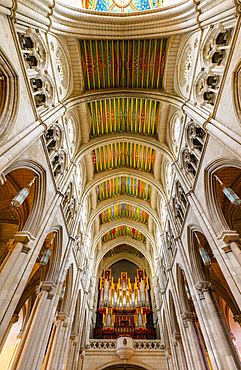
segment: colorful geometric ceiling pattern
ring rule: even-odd
[[[130,40],[80,40],[80,50],[85,90],[112,88],[140,88],[163,89],[165,67],[167,47],[167,38],[160,39]]]
[[[116,143],[107,145],[97,148],[92,151],[92,161],[93,165],[94,173],[96,173],[117,168],[126,167],[141,170],[149,173],[153,173],[156,152],[153,149],[139,144],[123,142]]]
[[[104,260],[117,254],[122,253],[120,252],[125,252],[142,259],[144,260],[145,258],[143,254],[138,250],[134,247],[126,244],[122,244],[113,248],[106,253],[103,258]]]
[[[88,110],[88,115],[89,133],[91,138],[101,136],[108,134],[119,133],[123,132],[139,134],[157,137],[158,133],[161,108],[161,103],[156,101],[144,99],[130,98],[117,98],[113,99],[108,99],[91,102],[87,104]]]
[[[146,212],[138,207],[127,204],[123,203],[125,204],[118,204],[107,209],[100,214],[99,215],[100,225],[109,222],[113,220],[119,219],[124,217],[133,220],[137,221],[144,224],[148,224],[149,216]]]
[[[150,202],[151,196],[152,187],[148,184],[143,181],[132,178],[126,177],[116,177],[114,178],[103,182],[96,186],[97,202],[115,197],[122,195],[126,195],[145,200]]]
[[[117,13],[129,13],[135,11],[141,11],[148,10],[162,6],[163,0],[108,0],[87,0],[86,3],[86,8],[98,11],[105,11]]]
[[[146,237],[139,231],[134,228],[131,228],[128,226],[123,225],[116,228],[114,228],[106,233],[102,238],[102,243],[105,243],[115,239],[118,237],[124,236],[129,237],[136,240],[141,242],[145,242],[146,241]]]

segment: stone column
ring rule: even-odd
[[[14,239],[17,243],[12,253],[9,257],[8,260],[0,274],[0,343],[1,343],[20,298],[32,269],[43,244],[45,236],[44,232],[51,223],[55,215],[55,213],[62,199],[62,195],[57,193],[52,201],[47,213],[45,215],[45,221],[40,226],[36,239],[38,240],[37,245],[32,235],[26,231],[22,232],[22,231],[15,234]],[[11,289],[14,285],[15,289]]]
[[[24,273],[26,266],[29,261],[30,257],[29,251],[33,248],[33,237],[27,232],[23,233],[22,231],[21,235],[15,235],[15,242],[17,242],[13,251],[9,257],[7,262],[1,272],[0,279],[0,321],[1,325],[0,332],[0,341],[2,346],[4,340],[5,334],[14,311],[17,304],[21,295],[22,291],[16,294],[16,285],[20,283],[19,281]],[[9,309],[10,305],[13,306],[11,311],[6,316],[6,311],[10,310]],[[11,289],[14,285],[15,290]]]
[[[174,345],[174,349],[176,356],[178,369],[182,370],[187,369],[187,366],[184,355],[183,348],[181,348],[181,336],[180,332],[176,332],[172,334],[172,341]]]
[[[193,366],[195,366],[195,370],[199,369],[201,370],[205,369],[209,370],[209,368],[208,364],[206,360],[203,356],[202,351],[199,344],[199,340],[194,326],[193,319],[193,313],[191,312],[185,312],[181,314],[181,317],[183,321],[183,325],[185,329],[187,336],[188,344],[187,342],[186,350],[190,352],[189,353],[190,357],[192,358]]]
[[[74,363],[74,359],[75,359],[77,355],[76,352],[77,347],[76,347],[78,340],[78,335],[79,334],[71,332],[68,347],[65,364],[64,366],[64,370],[73,370]]]
[[[11,370],[17,369],[20,370],[28,370],[40,369],[44,355],[53,319],[53,313],[58,301],[58,297],[56,293],[56,286],[51,282],[43,282],[41,285],[40,290],[35,301],[29,320],[26,327],[20,344],[14,360],[11,367]]]
[[[13,324],[17,323],[19,318],[20,317],[16,314],[14,314],[11,320],[10,321],[10,322],[3,338],[1,344],[0,348],[0,352],[1,352],[4,346],[6,340],[11,330]]]
[[[234,243],[230,243],[230,250],[232,250],[233,256],[234,261],[228,258],[225,259],[225,263],[229,269],[222,269],[225,277],[228,282],[231,278],[235,284],[229,284],[231,290],[240,308],[241,308],[241,294],[240,296],[241,288],[240,290],[241,282],[241,275],[239,261],[239,248],[236,243],[232,242]],[[213,237],[214,233],[210,224],[204,212],[203,211],[201,206],[194,193],[191,190],[187,195],[188,199],[205,235],[212,233],[210,244],[209,242],[211,248],[218,263],[219,261],[224,262],[220,255],[220,251],[216,244]],[[232,275],[227,275],[227,270],[233,271]]]
[[[195,285],[198,292],[199,297],[201,301],[202,310],[202,314],[204,317],[204,321],[206,329],[212,349],[212,353],[209,353],[210,360],[212,365],[213,369],[226,370],[241,369],[241,364],[231,339],[225,323],[223,318],[215,302],[210,290],[211,286],[211,283],[207,281],[202,281]]]
[[[64,343],[66,335],[68,332],[69,316],[66,312],[61,312],[57,314],[55,323],[52,331],[50,340],[47,352],[45,358],[43,366],[43,370],[50,370],[54,368],[61,369],[64,365],[63,353],[65,353],[65,348]]]
[[[173,370],[172,358],[171,351],[170,349],[166,349],[165,352],[165,356],[166,360],[167,370]]]

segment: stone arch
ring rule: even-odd
[[[142,260],[139,261],[138,258],[136,258],[132,256],[128,253],[122,252],[115,256],[110,257],[107,261],[103,263],[103,269],[109,269],[110,266],[115,263],[123,259],[127,259],[128,261],[132,262],[137,265],[140,269],[144,269],[145,268],[143,262],[142,264]]]
[[[176,273],[177,283],[178,293],[180,305],[181,313],[190,311],[189,310],[185,294],[184,281],[183,275],[181,270],[185,271],[184,270],[181,266],[181,265],[177,263],[176,266]]]
[[[148,205],[146,201],[142,201],[141,199],[123,195],[120,195],[120,196],[109,199],[107,201],[103,200],[103,201],[99,203],[95,210],[94,210],[90,216],[89,220],[89,224],[87,228],[87,234],[93,223],[95,219],[99,214],[107,209],[112,206],[119,204],[125,203],[136,206],[141,208],[151,216],[156,224],[158,225],[159,229],[161,229],[161,225],[159,221],[159,219],[155,211]]]
[[[153,149],[167,157],[170,162],[174,160],[173,156],[171,152],[166,145],[161,144],[158,140],[151,137],[144,136],[136,134],[126,133],[118,133],[120,134],[107,135],[103,135],[103,136],[91,139],[87,144],[84,144],[76,155],[75,161],[77,162],[86,155],[91,153],[91,151],[99,147],[114,143],[125,142],[131,143],[140,144],[149,148]]]
[[[77,333],[78,335],[79,329],[80,317],[81,311],[82,299],[82,295],[81,288],[78,293],[76,302],[75,306],[74,317],[73,319],[71,332],[73,333]]]
[[[125,243],[130,245],[134,247],[140,251],[143,254],[147,261],[150,267],[153,276],[154,274],[154,267],[151,260],[150,254],[142,247],[142,243],[139,242],[130,238],[124,237],[120,237],[108,243],[105,243],[109,245],[106,248],[100,252],[98,256],[96,261],[95,274],[97,273],[100,263],[107,252],[114,247],[122,243]]]
[[[202,271],[200,260],[197,249],[195,248],[194,237],[194,233],[195,231],[199,232],[203,234],[203,233],[202,229],[198,226],[194,225],[191,225],[187,226],[187,233],[188,247],[189,253],[190,269],[192,272],[192,277],[194,281],[196,284],[200,281],[205,281],[205,277]]]
[[[169,338],[167,325],[166,318],[165,310],[163,308],[162,315],[162,333],[165,349],[169,350],[170,348],[170,342]]]
[[[96,236],[93,242],[93,249],[95,248],[98,242],[106,232],[110,231],[110,230],[119,226],[124,226],[122,225],[128,226],[132,228],[134,228],[142,233],[150,242],[152,246],[154,251],[155,251],[155,244],[154,239],[152,235],[144,225],[132,220],[130,220],[126,218],[123,218],[118,220],[112,221],[106,224],[102,225],[103,227]]]
[[[170,316],[170,322],[172,333],[172,334],[179,333],[180,331],[179,324],[177,319],[176,308],[174,302],[173,296],[171,291],[169,288],[168,297],[168,301]]]
[[[122,168],[120,169],[116,169],[107,171],[100,173],[94,175],[93,180],[90,181],[86,186],[83,193],[82,198],[82,204],[92,189],[96,186],[103,182],[111,179],[117,176],[122,177],[120,176],[124,176],[136,179],[143,181],[149,185],[151,185],[157,192],[161,194],[165,201],[166,203],[168,200],[166,194],[160,182],[156,180],[152,174],[146,173],[140,173],[142,172],[134,169],[126,168]]]
[[[22,159],[17,160],[7,168],[4,172],[4,176],[8,175],[11,171],[18,169],[26,169],[31,171],[35,173],[37,177],[36,188],[36,193],[34,197],[33,202],[30,213],[26,222],[23,228],[23,231],[27,231],[34,236],[36,235],[39,229],[39,225],[42,217],[45,204],[46,184],[46,172],[42,165],[35,161],[28,159],[24,159],[20,158]]]
[[[6,54],[2,47],[0,45],[0,97],[1,95],[0,104],[0,112],[1,110],[0,119],[0,138],[1,143],[11,132],[14,126],[17,114],[19,107],[19,88],[18,75],[15,68],[10,61],[10,58]]]
[[[54,226],[48,234],[52,232],[56,232],[55,240],[56,238],[55,247],[53,250],[53,253],[51,266],[47,277],[47,281],[51,281],[55,283],[57,283],[60,277],[59,274],[59,266],[61,265],[62,251],[62,247],[63,231],[61,226]]]
[[[128,360],[128,365],[136,366],[137,368],[138,369],[133,368],[133,370],[153,370],[153,368],[145,364],[144,366],[142,363],[135,362],[137,361]],[[105,363],[105,364],[100,366],[95,369],[98,370],[109,370],[109,368],[112,370],[114,369],[114,367],[111,369],[112,365],[113,366],[123,365],[123,362],[119,361],[111,361],[113,362]]]
[[[241,170],[241,162],[236,158],[230,157],[232,158],[225,158],[221,157],[216,159],[207,165],[204,171],[204,181],[207,207],[210,217],[212,221],[213,227],[215,233],[218,238],[222,237],[222,234],[228,230],[231,235],[233,232],[235,239],[236,231],[231,230],[225,218],[218,201],[217,188],[216,180],[213,175],[218,171],[227,167],[233,167]]]
[[[237,118],[240,124],[241,124],[241,89],[240,85],[241,71],[241,58],[240,58],[237,64],[233,73],[232,84],[233,97],[235,109],[234,110]]]
[[[66,284],[66,290],[64,294],[63,301],[61,307],[61,311],[69,313],[70,311],[72,299],[73,289],[73,264],[71,264],[67,269],[65,276]]]

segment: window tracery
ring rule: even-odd
[[[205,64],[208,65],[223,65],[225,62],[226,57],[230,47],[231,32],[229,29],[225,29],[222,26],[218,28],[213,30],[209,36],[207,40],[203,49],[203,59]]]
[[[58,175],[63,175],[64,171],[66,167],[66,153],[62,149],[56,153],[53,158],[51,164],[52,162],[52,166],[55,179],[56,177],[57,179]]]
[[[58,48],[55,55],[55,59],[57,76],[61,84],[64,88],[67,88],[67,73],[66,58],[63,52],[59,46]]]
[[[30,84],[32,91],[33,97],[37,108],[43,107],[44,108],[48,108],[53,102],[54,95],[52,79],[48,73],[48,63],[47,52],[42,39],[40,35],[37,31],[32,28],[28,28],[28,29],[25,33],[19,32],[18,34],[21,50],[26,71]]]
[[[181,57],[181,59],[179,67],[179,76],[180,84],[181,86],[185,86],[188,82],[190,78],[192,69],[193,58],[192,53],[192,48],[190,44],[189,44],[185,49]]]
[[[230,29],[225,29],[222,25],[218,25],[218,26],[210,30],[202,49],[201,58],[201,70],[198,75],[196,81],[194,90],[196,102],[202,107],[204,107],[210,110],[214,106],[219,89],[227,57],[230,47],[232,32]]]
[[[177,222],[179,228],[181,227],[184,221],[186,211],[188,203],[185,193],[179,181],[177,181],[175,185],[175,192],[176,194],[174,198],[173,199],[173,205],[174,215]]]
[[[206,136],[204,130],[191,120],[191,121],[188,125],[186,130],[187,142],[187,147],[183,150],[182,155],[182,160],[183,168],[184,168],[186,172],[191,174],[195,177],[197,170],[199,162],[203,148],[205,137]]]
[[[70,182],[66,190],[63,201],[63,209],[65,218],[68,226],[70,226],[71,220],[73,220],[76,213],[76,198],[74,194],[73,184],[74,183]]]
[[[59,149],[61,142],[61,132],[59,127],[55,124],[49,128],[46,132],[45,135],[45,139],[49,155],[53,155],[54,150],[55,152]]]
[[[55,178],[59,177],[57,176],[63,174],[66,168],[66,161],[67,163],[66,155],[65,151],[62,148],[62,136],[60,127],[55,123],[55,124],[48,129],[45,134],[45,140],[51,163],[54,175]]]

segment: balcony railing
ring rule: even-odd
[[[116,349],[117,343],[116,339],[90,339],[86,347],[87,350],[112,350]],[[136,350],[160,350],[164,349],[164,346],[161,340],[133,340],[134,344],[133,345]]]

